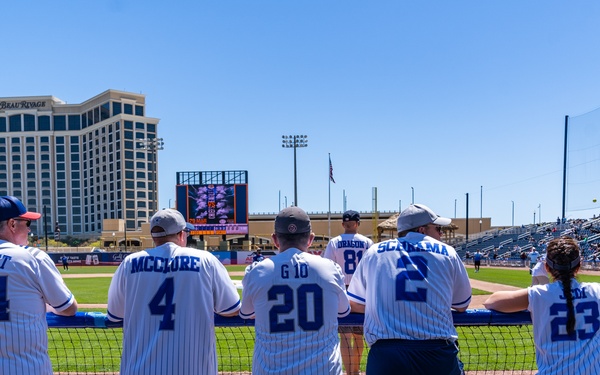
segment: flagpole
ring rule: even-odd
[[[328,153],[329,157],[328,179],[328,236],[329,240],[331,237],[330,218],[331,220],[331,206],[330,208],[331,202],[331,176],[332,178],[331,162],[330,153]]]

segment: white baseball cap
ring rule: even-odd
[[[151,233],[152,237],[163,237],[175,234],[187,229],[187,224],[183,216],[179,211],[171,209],[162,209],[152,216],[151,221]],[[154,228],[163,229],[155,232],[152,231]]]
[[[448,225],[451,223],[451,219],[442,217],[436,214],[428,207],[422,204],[411,204],[405,210],[401,212],[397,220],[398,232],[401,232],[429,224],[443,225]]]

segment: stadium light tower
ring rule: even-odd
[[[164,142],[163,138],[146,138],[142,139],[138,139],[138,148],[141,149],[148,150],[148,153],[152,155],[152,166],[153,176],[152,180],[154,188],[152,190],[154,198],[153,202],[153,206],[154,211],[158,211],[158,187],[157,164],[157,155],[159,150],[164,150]],[[125,222],[125,228],[127,228],[127,222],[124,216]]]
[[[308,140],[307,135],[282,135],[282,148],[293,148],[294,152],[294,205],[298,207],[297,188],[297,176],[296,153],[296,149],[302,147],[308,147]]]

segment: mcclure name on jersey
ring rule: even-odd
[[[142,272],[148,272],[165,273],[183,271],[199,272],[200,270],[199,266],[200,258],[193,256],[176,256],[172,258],[167,258],[151,256],[143,256],[141,257],[132,259],[132,265],[131,274]]]
[[[404,241],[401,242],[397,240],[393,241],[389,241],[383,242],[378,245],[377,252],[381,253],[389,251],[405,251],[409,253],[414,252],[429,252],[443,255],[448,256],[448,251],[445,245],[441,243],[429,242],[424,241],[416,243],[412,243]]]
[[[337,247],[340,248],[360,248],[365,249],[367,248],[367,244],[363,241],[346,240],[342,240],[337,243]]]

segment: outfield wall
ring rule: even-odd
[[[119,265],[125,257],[131,253],[127,252],[93,253],[88,252],[84,253],[47,253],[57,266],[62,266],[61,256],[65,255],[68,259],[69,265],[76,266]],[[255,253],[250,251],[215,251],[211,253],[221,261],[225,265],[237,265],[251,264]],[[262,253],[265,258],[269,258],[277,253],[273,251],[263,251]],[[308,252],[318,255],[322,255],[322,250],[309,250]]]

